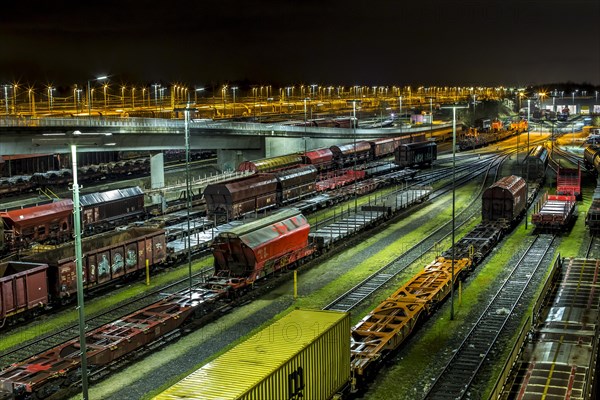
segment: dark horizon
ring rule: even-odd
[[[386,0],[369,4],[352,0],[322,2],[311,0],[294,3],[265,0],[250,2],[227,0],[217,3],[192,2],[176,5],[152,0],[141,2],[106,1],[96,7],[83,3],[65,7],[33,0],[34,4],[8,3],[0,17],[0,85],[14,82],[73,86],[100,75],[113,75],[118,83],[182,82],[190,86],[214,86],[227,82],[252,82],[277,85],[297,84],[451,86],[523,86],[555,82],[585,82],[600,86],[600,4],[593,0],[558,1],[554,0],[453,1],[435,0],[425,3],[408,3]]]

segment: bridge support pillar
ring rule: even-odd
[[[236,170],[238,166],[242,161],[259,159],[265,157],[264,150],[260,149],[261,150],[217,150],[217,160],[218,166],[221,171],[229,171]]]
[[[165,187],[164,161],[164,156],[162,152],[153,153],[155,152],[152,152],[150,158],[151,184],[151,189],[157,189]],[[161,208],[164,213],[165,203],[163,196],[160,194],[156,194],[152,196],[152,204],[161,204]]]

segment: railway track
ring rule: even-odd
[[[533,276],[540,266],[554,240],[554,235],[538,235],[514,267],[509,276],[487,307],[445,367],[435,380],[426,395],[425,399],[460,399],[469,397],[469,390],[476,376],[487,359],[490,352],[501,336],[503,328],[523,295]]]
[[[348,312],[361,303],[374,292],[400,273],[410,265],[432,249],[436,244],[450,235],[452,231],[452,221],[450,220],[430,234],[419,243],[409,249],[401,255],[381,268],[376,272],[362,281],[329,304],[323,309],[328,310]],[[495,182],[498,169],[507,155],[496,158],[492,163],[487,164],[486,176],[483,181],[479,192],[465,209],[456,216],[455,221],[456,227],[459,228],[481,210],[479,206],[472,210],[474,204],[479,202],[480,193],[485,189],[488,176],[492,169],[496,170],[493,179]],[[445,186],[429,197],[438,197],[452,189]],[[472,175],[477,175],[481,172],[475,169],[472,173],[462,177],[460,181],[466,181],[472,178]]]
[[[586,259],[599,258],[600,258],[600,239],[597,235],[592,235],[589,241],[585,256]]]
[[[86,319],[86,331],[90,331],[108,323],[116,320],[133,312],[156,302],[170,294],[186,288],[189,284],[189,277],[177,281],[169,284],[138,298],[128,301],[109,310],[105,311]],[[79,327],[77,323],[68,326],[60,330],[37,338],[28,342],[6,350],[0,353],[0,370],[12,364],[26,359],[34,355],[39,354],[47,350],[72,339],[79,335]],[[191,276],[197,279],[210,272],[212,267],[203,270]]]

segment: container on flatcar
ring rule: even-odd
[[[310,226],[307,220],[299,210],[290,208],[260,219],[220,232],[213,242],[213,252],[215,267],[215,276],[223,276],[240,278],[250,283],[280,269],[284,268],[313,253],[315,249],[308,243],[308,237]]]
[[[288,203],[302,198],[308,195],[312,194],[316,191],[315,184],[316,186],[317,171],[316,167],[309,165],[275,173],[278,182],[277,189],[277,203],[280,205]]]
[[[277,185],[278,183],[274,175],[270,174],[259,174],[259,175],[218,183],[208,185],[204,191],[204,197],[206,202],[208,215],[213,216],[225,217],[228,219],[235,219],[246,213],[262,210],[276,206]]]
[[[548,162],[548,150],[542,145],[532,148],[526,157],[523,164],[523,174],[527,179],[532,181],[537,180],[543,180],[545,176],[545,173]]]
[[[138,227],[124,231],[115,231],[82,240],[84,284],[85,288],[93,288],[140,270],[145,270],[146,259],[151,267],[166,260],[166,242],[164,230],[160,229]],[[74,243],[47,251],[33,254],[26,257],[24,261],[45,263],[49,265],[49,282],[51,282],[50,292],[58,298],[68,297],[76,293],[76,266],[74,254]]]
[[[4,212],[0,212],[0,217],[4,224],[4,238],[6,245],[13,249],[17,249],[26,247],[32,242],[50,241],[56,243],[65,241],[69,239],[71,235],[71,227],[73,208],[72,200],[63,200],[38,206],[31,207]]]
[[[528,194],[526,181],[523,178],[513,175],[502,178],[485,190],[482,196],[482,221],[491,221],[504,222],[509,224],[513,223],[526,208]]]
[[[189,375],[154,398],[156,400],[169,400],[191,398],[208,400],[216,399],[275,400],[288,399],[323,400],[331,398],[343,388],[350,381],[350,325],[349,314],[329,311],[295,310]]]
[[[49,301],[47,269],[48,265],[44,263],[14,262],[9,262],[0,264],[0,322],[19,314],[25,313],[47,305]]]
[[[329,169],[333,167],[333,154],[330,148],[324,148],[322,149],[318,149],[306,152],[303,156],[303,163],[312,165],[316,167],[320,171]]]
[[[285,155],[267,158],[251,161],[245,161],[240,164],[237,169],[238,171],[265,172],[271,172],[294,167],[300,165],[302,162],[302,156],[299,154],[288,154],[290,155]]]
[[[419,143],[405,144],[398,146],[394,153],[396,164],[402,167],[409,167],[417,165],[421,166],[424,165],[431,165],[437,158],[437,146],[435,142],[417,142]]]
[[[80,203],[82,207],[82,220],[83,226],[86,231],[102,231],[126,220],[136,219],[144,214],[144,191],[138,186],[122,189],[117,189],[104,192],[82,195],[80,198]]]

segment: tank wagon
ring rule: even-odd
[[[482,222],[493,221],[505,222],[510,224],[522,215],[526,209],[528,197],[528,193],[526,181],[520,177],[512,175],[501,179],[485,190],[482,196]]]
[[[527,179],[531,181],[543,181],[545,177],[546,167],[547,169],[549,155],[548,154],[548,150],[543,146],[540,145],[536,147],[531,149],[525,159],[523,163],[523,170],[522,174]]]
[[[331,398],[348,383],[350,376],[350,358],[349,347],[350,323],[348,314],[328,311],[295,310],[186,377],[154,398],[156,400],[166,400],[187,398],[218,399],[292,399],[321,400]],[[239,370],[239,365],[244,365],[243,371]]]

